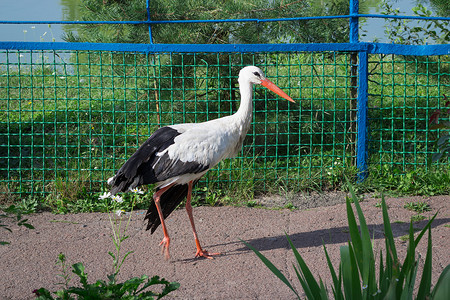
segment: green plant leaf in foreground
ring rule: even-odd
[[[252,246],[248,243],[242,240],[241,240],[244,244],[254,252],[269,269],[275,275],[286,285],[294,292],[298,299],[300,299],[300,297],[298,293],[286,277],[282,274],[280,270],[276,267],[262,254]]]
[[[312,273],[303,259],[293,244],[289,236],[285,233],[286,237],[291,248],[297,261],[300,271],[294,266],[297,276],[301,280],[302,286],[308,298],[313,299],[326,299],[327,295],[327,290],[323,285],[321,281],[319,286]]]
[[[425,261],[423,270],[422,277],[419,287],[419,290],[417,295],[417,299],[425,299],[431,288],[432,263],[432,250],[431,233],[431,229],[429,229],[428,232],[428,244]]]
[[[376,293],[378,289],[376,281],[375,270],[375,260],[369,230],[364,215],[359,203],[358,198],[355,193],[347,177],[346,180],[357,212],[360,225],[360,232],[359,234],[349,197],[346,199],[347,207],[347,212],[351,242],[349,242],[352,246],[355,255],[355,259],[358,263],[358,267],[362,281],[363,291],[363,298],[366,298],[366,294],[372,295]]]
[[[436,285],[433,290],[431,299],[437,299],[435,300],[442,299],[449,299],[450,297],[450,263],[444,270],[441,274]]]
[[[445,268],[432,292],[431,290],[432,255],[431,225],[438,213],[431,218],[418,235],[414,238],[414,230],[410,221],[408,250],[402,265],[399,261],[384,195],[381,202],[386,250],[384,260],[382,251],[380,251],[379,275],[376,277],[375,258],[368,228],[364,215],[352,188],[349,184],[353,202],[358,213],[359,229],[349,198],[346,203],[350,235],[351,239],[346,246],[340,246],[341,259],[337,275],[331,262],[324,244],[324,249],[333,282],[332,288],[334,299],[413,299],[413,293],[418,290],[416,299],[450,299],[450,264]],[[287,235],[288,240],[298,264],[299,268],[294,265],[294,269],[305,293],[307,299],[328,299],[329,297],[326,287],[320,279],[320,285]],[[428,241],[426,257],[418,289],[415,286],[420,260],[416,259],[415,250],[423,235],[428,231]],[[250,245],[244,242],[250,249],[254,251],[257,255],[270,270],[299,297],[292,285],[281,272],[265,257]]]
[[[340,246],[341,260],[341,266],[344,289],[344,292],[346,299],[362,299],[361,286],[361,281],[358,272],[358,267],[356,259],[356,255],[351,244],[349,242],[349,246]]]
[[[341,289],[340,289],[342,282],[342,277],[341,268],[339,268],[339,277],[338,277],[332,264],[325,245],[323,245],[324,250],[326,257],[328,266],[330,270],[333,281],[333,292],[334,298],[335,300],[339,300],[344,299],[344,296]]]

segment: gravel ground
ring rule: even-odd
[[[166,221],[171,238],[171,260],[165,261],[160,253],[159,244],[163,234],[160,228],[152,235],[144,230],[143,211],[133,213],[123,251],[134,251],[125,262],[120,272],[119,281],[145,274],[150,276],[157,275],[180,283],[180,288],[167,297],[179,299],[294,299],[293,293],[277,279],[239,239],[245,240],[264,254],[292,281],[297,289],[301,291],[293,268],[294,258],[283,233],[289,234],[293,242],[312,270],[316,277],[320,276],[329,285],[331,280],[323,251],[324,242],[335,266],[339,263],[339,247],[347,243],[349,238],[345,205],[345,194],[337,193],[291,196],[286,198],[276,197],[266,197],[255,200],[260,205],[271,207],[281,207],[290,204],[301,209],[294,210],[233,207],[202,207],[194,208],[197,230],[204,248],[212,252],[222,252],[213,260],[193,259],[195,247],[187,215],[183,209],[176,210]],[[61,272],[55,264],[59,253],[64,253],[69,263],[81,262],[85,265],[89,280],[93,282],[111,273],[112,259],[107,253],[115,248],[110,237],[111,232],[108,215],[100,213],[57,215],[49,213],[41,213],[28,216],[35,229],[30,230],[11,224],[12,233],[1,230],[1,240],[10,241],[10,245],[0,246],[0,299],[33,299],[33,290],[42,287],[57,291],[61,279],[56,275]],[[408,245],[400,238],[408,233],[409,220],[415,213],[402,207],[408,201],[424,201],[430,204],[432,210],[423,214],[427,218],[440,211],[432,226],[433,248],[433,285],[450,260],[450,196],[429,197],[386,198],[396,244],[402,260]],[[378,254],[384,246],[381,209],[374,205],[381,200],[367,197],[361,204],[374,239],[374,246]],[[427,239],[425,235],[418,247],[421,268],[424,263]],[[427,224],[425,220],[413,224],[415,228],[422,228]],[[75,277],[70,284],[78,283]]]

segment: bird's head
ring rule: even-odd
[[[280,96],[290,101],[295,103],[295,101],[284,92],[277,86],[265,77],[263,71],[259,68],[255,66],[249,66],[242,68],[239,74],[239,81],[241,85],[245,81],[254,84],[259,84],[267,88],[275,93]]]

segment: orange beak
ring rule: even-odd
[[[281,97],[285,98],[286,99],[291,102],[295,103],[296,102],[271,81],[265,78],[261,80],[261,85],[267,88],[275,93]]]

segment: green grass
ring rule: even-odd
[[[209,172],[194,190],[193,205],[205,205],[214,206],[229,205],[254,206],[253,199],[261,195],[272,194],[286,196],[286,191],[292,194],[308,191],[322,191],[349,190],[343,179],[344,175],[356,179],[356,172],[354,168],[343,169],[339,175],[335,175],[321,179],[319,176],[309,179],[301,178],[307,175],[309,169],[295,173],[288,179],[283,178],[286,173],[286,169],[278,170],[274,168],[265,169],[250,161],[240,158],[222,163],[217,171],[213,170]],[[26,210],[34,211],[44,209],[60,213],[105,211],[106,205],[97,199],[98,193],[90,192],[90,186],[102,192],[106,190],[99,185],[93,184],[87,180],[79,181],[65,181],[59,178],[52,187],[48,189],[49,193],[42,197],[39,193],[21,198],[13,194],[4,194],[5,202],[15,198],[17,205],[21,206]],[[356,184],[356,190],[360,193],[384,193],[391,196],[425,195],[426,196],[450,193],[450,186],[449,167],[442,166],[436,173],[432,173],[428,170],[416,170],[405,175],[399,174],[395,175],[373,171],[373,167],[369,168],[369,177],[365,182]],[[152,200],[151,193],[153,187],[144,187],[146,194],[138,204],[140,208],[145,208]],[[412,184],[407,180],[414,176],[416,184]],[[418,210],[427,209],[419,204],[415,204]],[[239,180],[240,176],[247,180]],[[125,200],[124,205],[130,202]],[[326,159],[321,161],[326,163]],[[294,162],[289,165],[293,166]]]
[[[355,186],[358,191],[374,191],[379,193],[383,192],[387,195],[399,197],[402,196],[411,196],[415,195],[422,196],[444,195],[450,193],[450,169],[448,165],[437,166],[432,169],[423,166],[407,172],[402,172],[398,169],[392,170],[387,166],[381,169],[373,165],[369,167],[369,176],[363,184]]]

